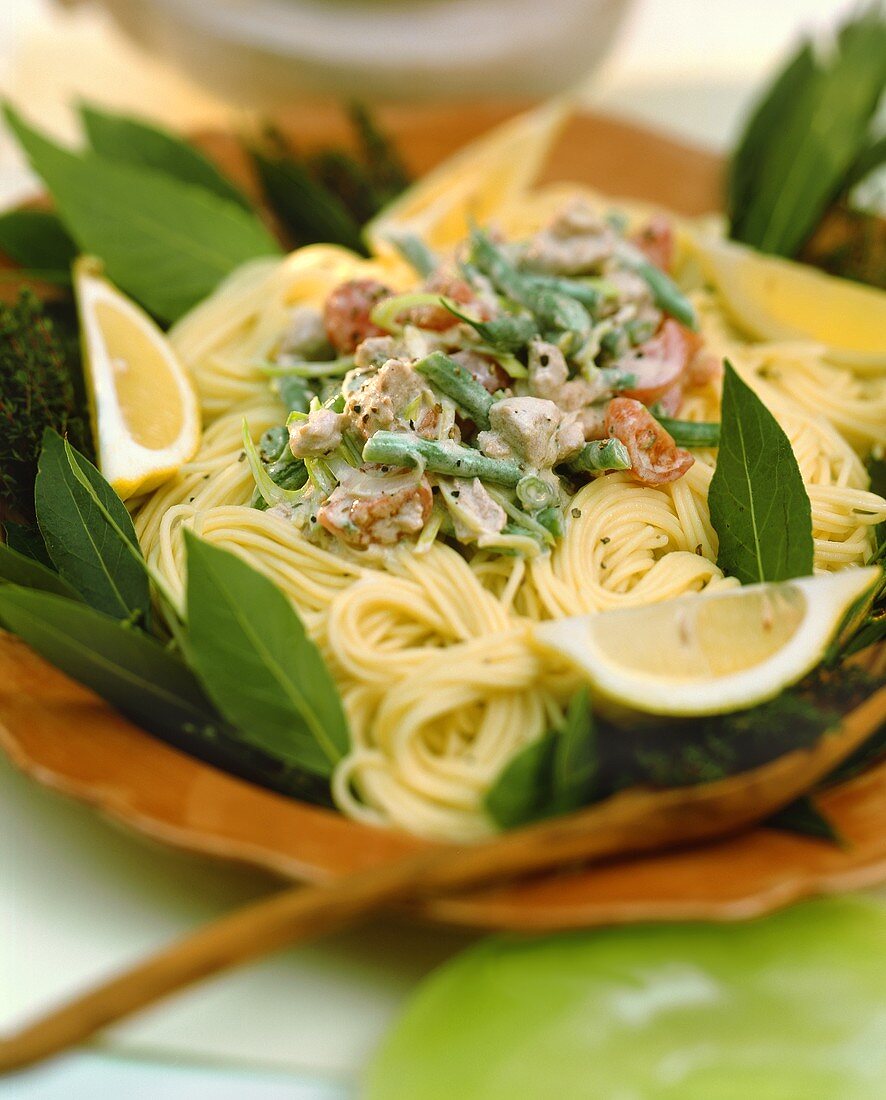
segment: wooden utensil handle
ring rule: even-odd
[[[292,944],[332,932],[396,901],[473,887],[572,863],[727,835],[764,818],[805,791],[859,746],[886,718],[885,687],[844,718],[840,732],[823,738],[813,749],[796,751],[747,773],[739,790],[728,780],[657,792],[630,790],[589,808],[521,829],[469,848],[442,846],[318,886],[289,888],[226,916],[0,1042],[0,1073],[22,1068],[79,1043],[105,1027],[201,979]]]

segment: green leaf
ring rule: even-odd
[[[56,594],[69,599],[80,600],[80,596],[58,573],[39,562],[13,549],[7,545],[0,544],[0,585],[11,584]]]
[[[359,226],[339,199],[311,177],[305,168],[291,158],[272,159],[256,152],[253,159],[267,197],[276,214],[293,238],[301,244],[324,242],[338,244],[361,254],[366,252]]]
[[[27,526],[10,521],[6,521],[3,526],[6,544],[9,548],[26,557],[52,570],[56,569],[46,549],[45,544],[38,530]]]
[[[583,688],[571,698],[562,729],[554,731],[529,744],[509,761],[486,796],[485,805],[487,811],[500,828],[510,828],[543,818],[572,811],[593,801],[598,773],[596,732],[587,689]]]
[[[822,812],[811,797],[805,796],[794,801],[767,820],[765,824],[771,828],[829,841],[836,844],[843,844],[843,839],[832,823]]]
[[[813,543],[810,502],[788,438],[771,413],[727,361],[725,371],[721,419],[721,436],[717,464],[709,492],[710,519],[719,539],[718,565],[725,573],[738,578],[743,584],[784,580],[813,573]]]
[[[11,630],[54,666],[101,696],[128,717],[152,731],[181,743],[215,738],[222,724],[192,673],[181,660],[143,632],[80,604],[55,595],[12,586],[0,586],[0,615]]]
[[[552,769],[551,812],[562,813],[578,809],[592,800],[599,767],[596,738],[596,731],[587,687],[583,687],[573,696],[568,707],[564,727],[556,735]]]
[[[90,152],[79,156],[56,145],[26,125],[9,106],[5,118],[27,153],[33,169],[42,177],[53,196],[63,222],[81,249],[103,259],[109,278],[159,318],[171,323],[209,294],[236,267],[255,257],[278,254],[280,249],[260,220],[234,203],[154,169],[120,163]]]
[[[33,271],[39,270],[43,279],[71,283],[71,266],[77,254],[77,247],[65,229],[57,215],[46,211],[34,210],[14,210],[0,216],[0,250],[17,263]]]
[[[328,776],[349,747],[348,727],[336,685],[317,647],[308,636],[300,618],[284,595],[270,580],[233,555],[186,533],[188,560],[187,604],[188,610],[188,658],[220,712],[242,731],[243,739],[278,758],[322,776]]]
[[[138,619],[147,623],[150,612],[149,582],[132,522],[124,505],[95,467],[67,445],[55,431],[47,429],[39,462],[35,493],[38,522],[50,556],[61,575],[91,607],[119,619]],[[84,478],[89,488],[80,482]]]
[[[870,480],[870,491],[886,499],[886,459],[871,455],[866,464]],[[875,551],[873,561],[886,561],[886,521],[877,525],[874,530],[874,541]]]
[[[854,164],[869,146],[871,126],[886,83],[886,21],[881,4],[872,4],[864,13],[844,23],[830,49],[814,48],[810,41],[804,43],[758,104],[735,151],[729,171],[728,204],[731,222],[730,236],[765,251],[793,257],[818,224],[826,208],[851,181]]]
[[[540,816],[545,794],[550,788],[555,739],[553,734],[548,733],[525,747],[508,762],[486,795],[485,808],[499,828],[507,829],[536,820]]]
[[[159,170],[180,180],[209,190],[221,198],[236,203],[248,211],[254,210],[249,200],[215,165],[209,158],[182,138],[141,120],[108,113],[90,105],[81,105],[80,111],[89,143],[97,154],[112,160]]]

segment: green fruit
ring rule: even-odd
[[[567,934],[536,940],[490,938],[443,967],[422,987],[369,1070],[368,1100],[879,1100],[886,1080],[886,907],[863,898],[814,901],[750,923],[642,926]]]

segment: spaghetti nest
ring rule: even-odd
[[[700,450],[686,476],[660,486],[639,485],[626,473],[607,474],[582,486],[567,508],[563,537],[548,554],[529,559],[477,550],[469,554],[437,541],[422,553],[406,545],[370,562],[356,552],[344,557],[311,543],[286,519],[250,507],[254,485],[242,448],[243,419],[256,439],[283,420],[282,408],[257,365],[279,337],[295,304],[322,305],[331,290],[349,278],[378,278],[400,291],[415,283],[414,274],[397,259],[364,261],[334,246],[311,246],[281,261],[258,261],[243,268],[177,326],[171,336],[199,391],[205,430],[200,450],[172,481],[139,503],[133,516],[144,552],[178,598],[183,597],[184,528],[239,555],[273,579],[292,601],[327,659],[341,690],[352,732],[352,749],[337,769],[332,790],[341,810],[354,818],[448,840],[472,840],[493,830],[483,810],[484,795],[513,754],[559,721],[576,684],[572,672],[530,644],[530,625],[538,620],[648,603],[737,583],[721,573],[706,500],[717,452]],[[886,502],[868,491],[868,478],[860,456],[885,439],[886,382],[827,364],[815,347],[790,343],[748,343],[729,326],[716,292],[700,287],[691,293],[705,345],[716,357],[727,357],[773,413],[790,438],[811,501],[817,570],[832,570],[867,561],[873,526],[886,519]],[[564,193],[560,189],[525,200],[500,218],[507,232],[524,233],[538,228]],[[686,389],[681,417],[702,421],[719,419],[719,381],[716,376]]]

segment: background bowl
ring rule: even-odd
[[[560,0],[547,4],[532,0],[175,0],[101,0],[125,30],[150,52],[173,61],[196,80],[243,106],[267,108],[305,92],[403,99],[481,95],[540,95],[560,91],[587,76],[604,59],[633,0]]]

